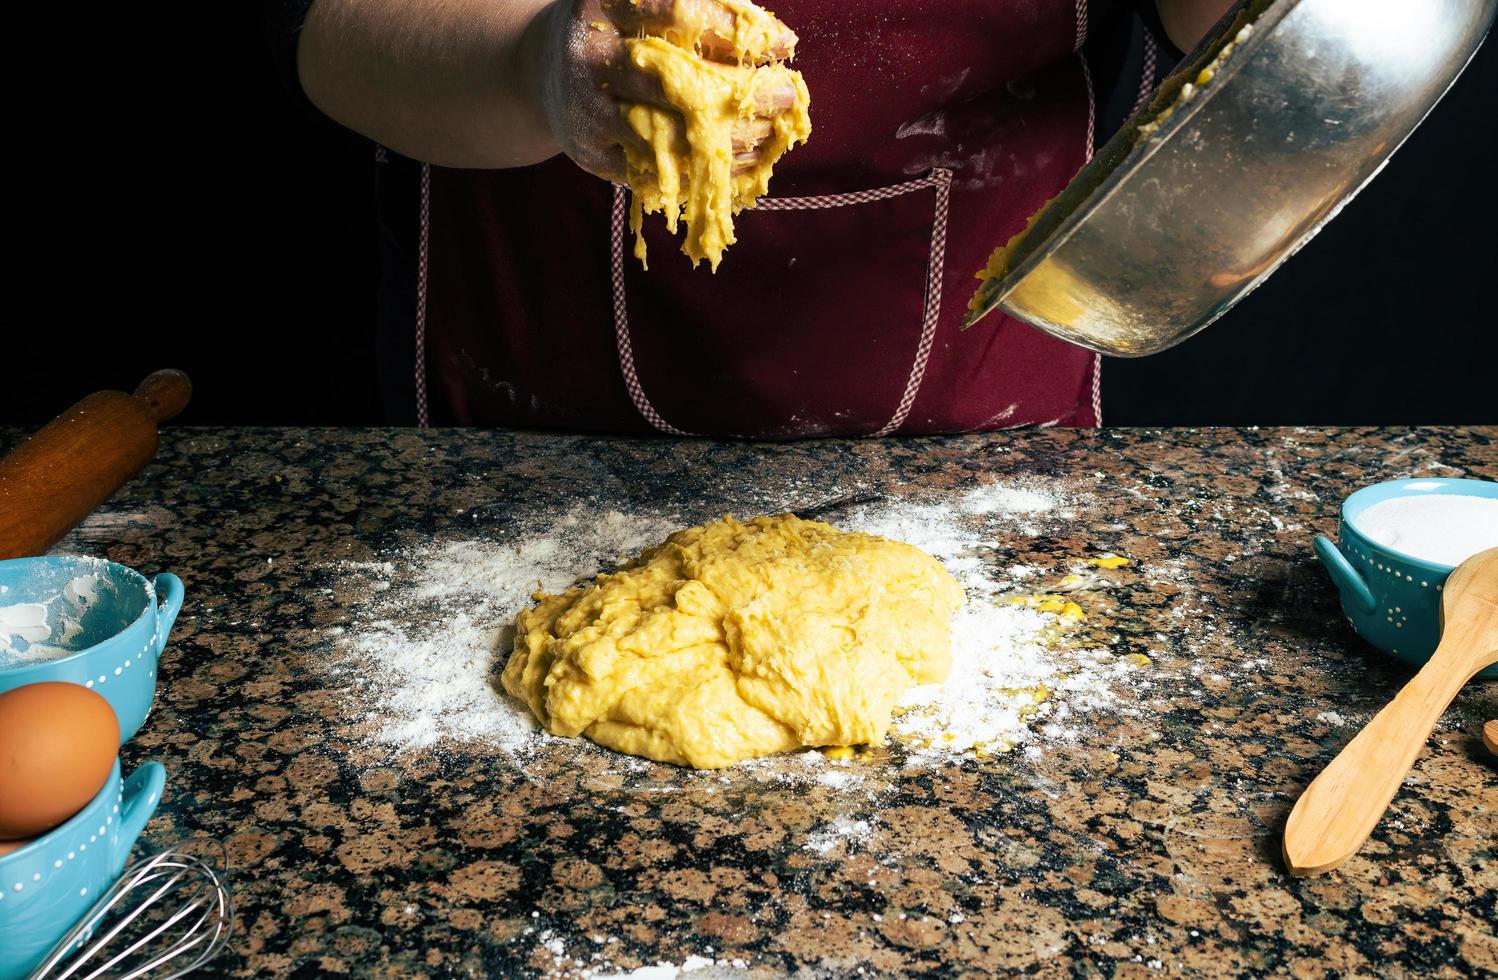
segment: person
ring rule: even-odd
[[[387,404],[421,423],[762,438],[950,433],[1027,425],[1100,426],[1100,357],[995,312],[964,332],[961,319],[986,258],[1085,165],[1099,136],[1100,62],[1122,63],[1136,11],[1147,24],[1137,96],[1148,95],[1156,45],[1189,50],[1232,5],[1225,0],[781,0],[775,9],[811,94],[812,137],[779,160],[767,195],[735,220],[736,239],[715,272],[691,265],[657,219],[646,222],[649,268],[634,260],[626,226],[630,190],[622,184],[623,104],[661,101],[660,87],[618,58],[621,42],[684,3],[732,28],[732,13],[717,0],[263,0],[285,71],[318,112],[377,143],[383,255],[380,355]],[[734,150],[750,162],[758,144],[751,126]]]

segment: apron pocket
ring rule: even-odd
[[[919,389],[940,311],[951,171],[939,168],[919,179],[880,188],[816,197],[767,197],[735,219],[737,242],[727,251],[717,273],[691,266],[659,219],[647,220],[646,236],[652,268],[645,272],[627,249],[628,190],[615,186],[611,223],[611,270],[616,340],[621,374],[637,411],[658,430],[669,433],[788,438],[833,435],[883,435],[900,427]]]

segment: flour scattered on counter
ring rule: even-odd
[[[843,769],[830,769],[817,777],[817,781],[821,784],[835,789],[844,790],[855,788],[863,784],[863,777],[857,773]]]
[[[825,856],[840,844],[846,848],[867,844],[873,835],[873,827],[868,820],[844,816],[839,817],[823,827],[809,834],[806,839],[805,849]]]
[[[385,562],[351,564],[344,569],[348,578],[367,587],[368,597],[356,607],[350,628],[332,636],[342,653],[337,669],[352,681],[374,727],[373,739],[396,750],[423,749],[444,740],[489,743],[516,754],[527,750],[543,737],[526,708],[501,692],[497,676],[507,657],[513,621],[537,589],[558,591],[664,537],[676,526],[663,518],[635,517],[579,504],[543,530],[525,528],[511,540],[449,541],[395,555]]]
[[[585,975],[591,980],[675,980],[685,974],[697,974],[703,977],[720,977],[730,972],[738,972],[747,969],[747,962],[741,959],[717,960],[702,956],[690,955],[679,965],[663,962],[626,972],[591,972]]]
[[[959,614],[955,627],[953,672],[947,683],[938,687],[917,688],[907,693],[893,727],[894,737],[908,746],[913,760],[924,761],[935,755],[972,752],[979,755],[1007,751],[1038,736],[1055,741],[1072,741],[1078,736],[1074,712],[1110,707],[1117,701],[1110,682],[1124,680],[1133,668],[1106,649],[1066,650],[1057,640],[1055,615],[982,597]]]
[[[907,541],[938,558],[965,588],[967,603],[954,619],[952,643],[953,669],[945,684],[911,689],[902,700],[890,736],[905,747],[912,765],[960,754],[981,755],[1007,751],[1033,739],[1072,740],[1077,737],[1076,712],[1115,705],[1114,682],[1127,679],[1132,667],[1107,650],[1079,647],[1064,636],[1083,615],[1080,607],[1059,598],[1026,595],[1039,570],[1026,565],[998,565],[991,555],[1006,531],[1038,536],[1056,521],[1075,517],[1065,498],[1050,488],[997,483],[969,490],[951,507],[910,504],[865,507],[849,515],[847,527]]]
[[[627,514],[580,502],[559,518],[518,519],[496,540],[449,540],[341,568],[343,586],[359,595],[348,624],[327,630],[338,654],[335,670],[350,684],[351,699],[362,707],[372,741],[399,753],[450,744],[487,745],[520,758],[555,740],[540,731],[524,706],[502,693],[498,677],[509,654],[513,620],[537,589],[556,592],[629,556],[693,520],[660,514]],[[914,689],[902,702],[890,738],[910,765],[934,764],[957,755],[984,755],[1040,740],[1076,739],[1081,713],[1115,705],[1114,687],[1135,669],[1109,651],[1074,642],[1071,636],[1084,613],[1064,596],[1033,594],[1048,571],[1003,562],[1004,540],[1045,534],[1076,516],[1060,487],[1039,481],[992,483],[963,493],[951,502],[877,501],[826,515],[837,526],[886,536],[918,546],[943,562],[964,587],[969,602],[954,622],[952,675],[946,684]],[[817,782],[840,791],[874,793],[858,772],[831,765],[819,753],[810,752],[738,766],[749,778]],[[731,778],[709,772],[703,779]]]

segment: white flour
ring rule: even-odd
[[[78,638],[82,631],[82,616],[97,602],[100,588],[112,588],[107,581],[94,574],[82,574],[65,583],[61,592],[48,597],[42,602],[24,602],[0,606],[0,669],[68,657],[80,649]]]
[[[1453,566],[1482,551],[1498,547],[1498,499],[1456,494],[1412,494],[1378,502],[1360,513],[1354,522],[1358,530],[1378,544],[1417,559]]]
[[[983,557],[983,546],[996,544],[995,534],[1005,532],[1034,536],[1043,532],[1046,521],[1075,516],[1054,493],[1000,484],[970,490],[950,506],[911,504],[878,505],[853,512],[839,525],[909,542],[938,558],[964,587],[968,602],[953,620],[953,668],[946,684],[913,689],[903,698],[891,734],[908,749],[912,763],[963,753],[1005,751],[1039,734],[1066,739],[1076,735],[1068,724],[1073,708],[1099,708],[1113,700],[1102,665],[1110,671],[1117,660],[1109,651],[1068,651],[1058,642],[1058,615],[1012,602],[1033,588],[1019,584],[1037,576],[1032,567],[997,568]]]
[[[588,972],[584,974],[592,980],[675,980],[684,974],[697,973],[704,977],[721,977],[730,973],[742,971],[747,968],[747,962],[741,959],[725,960],[716,960],[700,956],[687,956],[680,966],[664,962],[623,973],[617,972]]]
[[[820,829],[808,835],[805,848],[821,855],[826,855],[839,845],[850,846],[865,844],[873,837],[874,829],[869,820],[843,816],[837,818]]]
[[[345,566],[343,583],[361,592],[348,629],[334,628],[338,670],[351,684],[351,699],[365,712],[374,741],[397,753],[447,744],[490,747],[520,759],[547,742],[522,704],[503,694],[497,678],[509,653],[513,619],[538,588],[556,592],[637,552],[690,521],[663,514],[626,515],[595,505],[577,504],[561,518],[520,520],[504,539],[438,542],[376,562]],[[833,524],[912,543],[942,561],[968,592],[968,604],[953,622],[953,670],[948,684],[916,689],[905,697],[891,733],[910,765],[930,764],[964,754],[1004,751],[1036,739],[1075,739],[1077,713],[1113,703],[1113,683],[1135,669],[1105,649],[1076,649],[1058,600],[1037,608],[1013,602],[1041,590],[1042,571],[1029,566],[1002,567],[994,557],[1006,537],[1038,535],[1074,515],[1053,486],[1000,483],[973,489],[951,503],[879,502],[824,515]],[[779,778],[808,778],[836,787],[856,788],[861,777],[805,752],[800,759],[765,760]]]
[[[374,738],[396,749],[421,749],[443,741],[486,742],[517,755],[533,747],[538,729],[528,712],[498,689],[498,673],[508,654],[514,618],[538,589],[558,591],[663,538],[677,526],[661,518],[636,517],[578,505],[546,530],[521,534],[509,541],[460,541],[441,543],[383,562],[350,566],[350,571],[370,584],[370,597],[357,608],[353,632],[340,638],[345,655],[338,666],[352,678],[376,726]]]

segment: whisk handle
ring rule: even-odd
[[[149,761],[140,765],[124,783],[120,819],[118,845],[112,856],[114,865],[113,872],[116,876],[122,871],[134,844],[160,801],[165,782],[165,769],[159,762]]]

